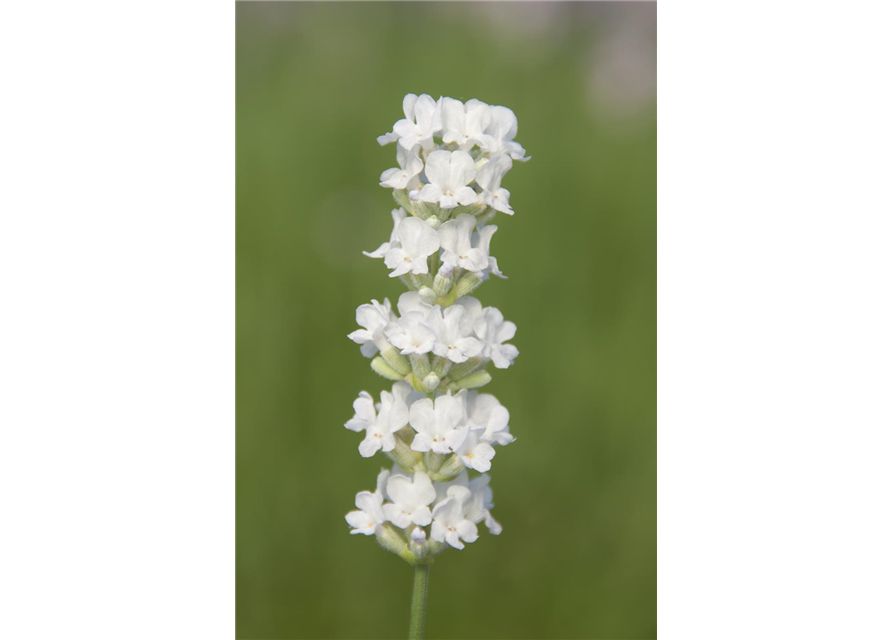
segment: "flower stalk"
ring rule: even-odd
[[[409,635],[408,636],[410,640],[421,640],[423,636],[426,606],[429,568],[429,564],[417,564],[414,569],[414,577],[410,619]]]

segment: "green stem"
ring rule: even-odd
[[[412,595],[411,612],[409,635],[409,640],[421,640],[423,637],[423,633],[426,603],[429,565],[425,564],[415,566],[414,582]]]

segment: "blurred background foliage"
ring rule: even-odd
[[[518,139],[534,159],[514,167],[505,180],[517,215],[503,217],[491,247],[508,279],[488,281],[475,294],[518,325],[519,360],[487,387],[509,410],[516,443],[498,451],[492,475],[497,519],[506,527],[501,537],[483,536],[463,552],[447,551],[431,569],[427,638],[648,638],[656,635],[656,177],[655,6],[650,3],[237,3],[237,633],[239,638],[405,638],[413,569],[365,537],[350,536],[344,518],[359,490],[372,489],[384,457],[363,460],[356,451],[360,438],[342,427],[359,389],[377,393],[390,384],[375,375],[346,334],[355,329],[354,308],[372,298],[396,300],[403,288],[379,262],[360,255],[388,239],[392,196],[376,184],[380,172],[395,165],[393,146],[381,148],[374,139],[400,118],[404,93],[429,93],[510,106],[520,119]]]

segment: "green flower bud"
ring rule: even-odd
[[[464,362],[453,365],[449,370],[451,380],[458,380],[478,370],[486,364],[486,359],[479,357],[473,357]]]
[[[380,546],[389,551],[401,557],[411,564],[418,560],[415,555],[410,549],[406,539],[402,532],[395,527],[390,523],[386,523],[377,527],[376,534],[376,538]]]
[[[463,214],[468,214],[474,216],[481,214],[487,208],[485,204],[479,203],[473,203],[469,205],[460,205],[451,210],[450,215],[454,219]]]
[[[388,379],[396,381],[403,380],[404,376],[401,375],[390,366],[385,361],[382,357],[378,356],[373,359],[371,363],[371,368],[380,375]]]
[[[404,209],[412,215],[414,210],[414,209],[409,199],[407,189],[399,190],[395,189],[393,192],[393,197],[396,202]]]
[[[395,448],[391,451],[387,453],[388,457],[401,467],[403,470],[411,473],[417,470],[424,470],[424,459],[422,453],[411,450],[409,442],[401,437],[402,433],[395,438]],[[409,438],[412,439],[412,430],[409,428]],[[404,426],[404,430],[408,429]]]
[[[438,356],[434,356],[433,363],[431,370],[440,378],[444,378],[450,370],[453,363],[449,359]]]
[[[435,472],[431,476],[432,480],[436,482],[448,482],[454,480],[461,472],[464,466],[457,455],[452,454],[442,466]]]
[[[430,372],[430,362],[427,354],[418,354],[414,353],[410,355],[410,360],[413,373],[419,380],[423,380]]]
[[[491,381],[491,375],[486,371],[481,370],[457,380],[449,385],[450,390],[470,389],[481,387],[485,385]]]
[[[483,281],[473,273],[467,271],[459,280],[455,288],[455,298],[457,299],[470,293],[479,286]]]
[[[412,370],[409,360],[394,347],[390,346],[381,352],[381,356],[389,366],[401,376],[401,379]]]

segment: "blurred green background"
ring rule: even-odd
[[[396,300],[403,289],[380,262],[360,255],[386,240],[391,228],[391,193],[376,184],[380,171],[395,166],[393,146],[382,148],[374,140],[400,118],[404,93],[429,93],[510,106],[520,119],[518,139],[534,159],[515,165],[503,184],[512,194],[515,217],[502,216],[491,249],[509,280],[489,280],[474,294],[518,324],[519,359],[487,387],[510,411],[515,444],[499,450],[491,473],[501,537],[486,534],[462,552],[448,551],[431,567],[427,638],[650,638],[656,636],[656,186],[655,5],[648,3],[488,4],[442,3],[237,3],[237,632],[238,638],[405,638],[413,569],[366,537],[350,536],[344,518],[359,490],[371,489],[385,458],[362,459],[356,451],[361,437],[342,428],[359,389],[377,393],[390,384],[375,375],[346,334],[355,329],[354,308],[372,298]]]

